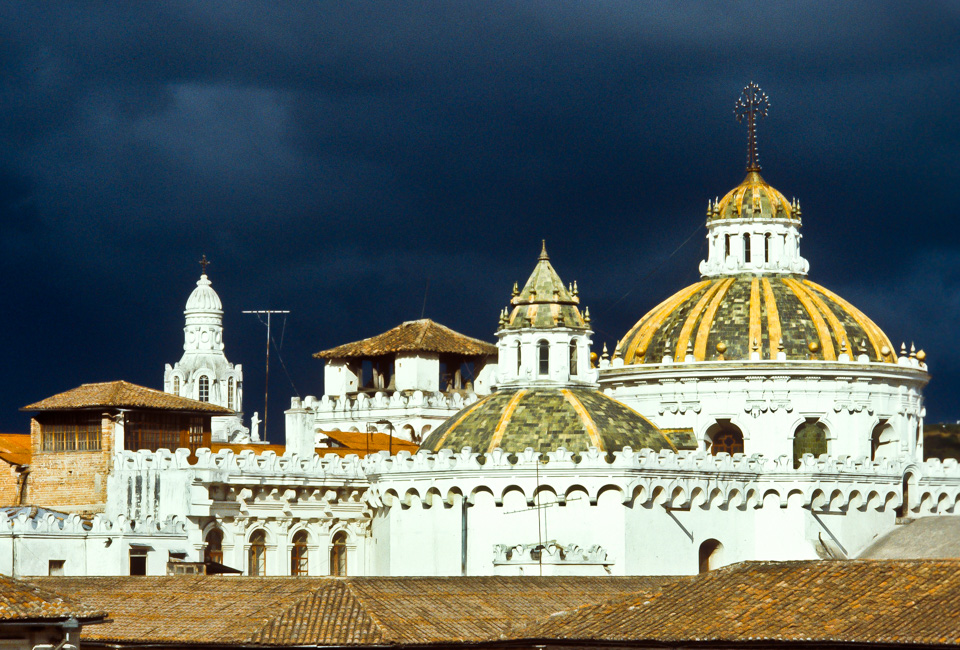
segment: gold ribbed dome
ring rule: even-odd
[[[747,219],[751,218],[800,220],[800,211],[798,205],[787,200],[784,195],[766,182],[757,170],[750,170],[742,182],[717,202],[710,205],[708,213],[708,222],[726,219]]]
[[[690,350],[697,361],[749,360],[756,351],[761,360],[776,360],[781,346],[787,360],[836,360],[844,351],[853,359],[865,353],[870,360],[896,363],[896,357],[890,340],[877,325],[851,304],[829,290],[801,277],[788,275],[757,276],[753,275],[738,275],[705,279],[678,292],[650,311],[619,342],[617,352],[625,364],[660,363],[666,353],[680,363]]]

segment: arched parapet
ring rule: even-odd
[[[618,498],[622,503],[626,504],[630,502],[632,497],[631,493],[627,491],[623,485],[608,483],[599,487],[593,496],[589,496],[590,501],[590,505],[596,505],[603,494],[610,492],[614,492],[618,494]],[[570,494],[574,491],[574,487],[570,487],[565,494],[565,499],[570,500]]]
[[[520,485],[513,483],[511,483],[499,490],[499,494],[492,492],[495,497],[495,505],[498,507],[502,507],[507,496],[511,493],[516,493],[520,495],[527,506],[534,506],[534,498],[533,494],[527,494],[526,490]]]
[[[483,493],[487,494],[496,501],[497,497],[489,486],[482,485],[478,485],[471,490],[467,499],[468,504],[472,505],[476,505],[476,498],[478,494]]]

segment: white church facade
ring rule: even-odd
[[[761,178],[752,130],[764,97],[752,85],[744,93],[752,143],[744,181],[708,208],[708,258],[700,265],[701,281],[666,298],[622,337],[612,358],[591,363],[592,324],[575,283],[564,285],[544,247],[525,285],[513,289],[509,307],[500,313],[496,346],[468,344],[425,323],[406,324],[382,335],[320,353],[327,362],[324,396],[291,400],[283,452],[255,450],[118,452],[107,480],[107,505],[94,530],[143,530],[126,522],[150,522],[162,542],[152,547],[159,556],[178,548],[185,560],[262,575],[687,575],[737,561],[855,558],[873,542],[911,518],[960,514],[960,467],[956,461],[923,460],[923,389],[929,379],[924,353],[895,347],[875,323],[839,296],[807,279],[810,266],[800,254],[800,209]],[[214,360],[222,358],[221,304],[204,276],[188,302],[184,361],[168,370],[169,390],[196,391],[198,367],[222,382]],[[418,442],[419,453],[382,451],[365,457],[315,453],[326,429],[366,431],[371,425]],[[0,557],[32,525],[29,518],[0,515]],[[105,558],[64,571],[123,575],[127,567]],[[478,357],[468,390],[461,357]],[[445,396],[436,413],[427,412],[430,394]],[[47,523],[45,536],[60,535]]]

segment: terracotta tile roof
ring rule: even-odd
[[[30,434],[0,434],[0,459],[12,465],[24,465],[29,464],[32,453]]]
[[[50,397],[22,408],[21,411],[53,411],[104,407],[154,409],[208,413],[217,415],[234,413],[234,411],[214,404],[181,397],[161,391],[140,386],[124,381],[102,382],[84,385]]]
[[[42,586],[73,594],[109,612],[110,621],[83,633],[87,641],[116,643],[239,644],[328,646],[475,641],[496,640],[510,622],[529,622],[553,612],[644,589],[651,590],[669,578],[576,577],[572,578],[499,577],[437,578],[264,578],[205,576],[37,578]]]
[[[82,621],[90,621],[105,618],[106,614],[102,611],[64,598],[56,594],[31,584],[0,574],[0,621],[33,621],[46,620],[53,621],[62,620],[72,617]]]
[[[536,624],[514,629],[506,635],[513,639],[549,639],[570,642],[627,642],[631,644],[714,643],[741,644],[760,641],[824,643],[870,643],[960,645],[960,560],[859,561],[753,562],[740,564],[666,584],[659,591],[647,592],[554,615]]]
[[[329,453],[334,453],[342,457],[351,454],[356,454],[362,457],[368,454],[386,450],[395,453],[403,450],[416,453],[420,445],[407,440],[391,436],[381,433],[372,433],[368,434],[360,432],[324,431],[322,435],[330,438],[341,446],[316,447],[316,453],[323,456]],[[236,454],[246,450],[252,450],[258,455],[266,451],[272,451],[279,455],[283,455],[287,447],[283,444],[239,443],[213,443],[209,446],[214,453],[224,450],[231,450]]]
[[[497,347],[489,343],[466,336],[428,319],[405,322],[382,334],[356,342],[344,344],[330,349],[315,353],[314,358],[332,359],[375,357],[400,352],[411,352],[416,351],[457,354],[469,356],[492,356],[497,354]]]
[[[393,453],[400,451],[408,451],[413,454],[419,450],[419,444],[387,434],[376,432],[371,433],[342,431],[324,431],[320,434],[329,438],[342,446],[317,447],[316,452],[322,456],[327,453],[336,453],[342,456],[350,454],[357,454],[362,457],[369,453],[375,453],[379,451],[392,449]]]

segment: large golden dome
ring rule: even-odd
[[[836,360],[845,352],[852,360],[865,353],[870,361],[896,363],[896,356],[889,338],[864,314],[840,296],[800,276],[784,275],[744,275],[707,278],[678,292],[647,313],[619,342],[617,352],[625,364],[658,363],[668,354],[678,362],[684,360],[689,349],[696,361],[744,360],[755,359],[776,361],[781,350],[786,360]]]

